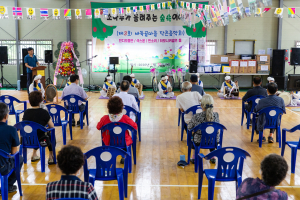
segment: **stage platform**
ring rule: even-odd
[[[142,141],[137,143],[137,164],[133,166],[133,171],[129,175],[128,200],[197,200],[198,175],[194,171],[194,165],[190,164],[184,168],[176,166],[180,159],[180,155],[184,154],[187,159],[186,133],[184,139],[180,142],[180,126],[178,126],[178,111],[175,100],[169,100],[159,101],[155,100],[157,94],[150,91],[144,91],[145,99],[141,101],[142,123]],[[259,137],[255,134],[254,141],[251,144],[251,126],[248,131],[245,125],[241,126],[241,116],[242,100],[237,100],[233,101],[221,100],[214,91],[205,91],[214,97],[214,111],[219,113],[220,121],[228,130],[224,131],[223,140],[223,147],[230,146],[242,148],[250,153],[251,157],[247,158],[244,163],[243,178],[252,177],[261,177],[260,172],[260,163],[266,155],[273,153],[280,154],[281,150],[276,142],[272,144],[264,143],[261,149],[256,141]],[[28,160],[21,170],[21,177],[23,193],[23,197],[19,196],[18,192],[9,194],[9,199],[37,200],[45,199],[46,189],[46,184],[52,181],[60,180],[61,173],[57,165],[46,166],[46,173],[41,173],[40,161],[33,163],[30,161],[32,150],[28,150]],[[84,126],[82,131],[79,126],[73,127],[73,140],[71,141],[69,135],[69,130],[67,127],[67,144],[79,146],[84,152],[101,145],[101,134],[96,128],[96,126],[102,116],[107,114],[107,100],[99,100],[99,93],[95,93],[89,92],[89,114],[90,126]],[[299,180],[300,172],[300,159],[297,158],[296,173],[291,175],[291,153],[290,148],[286,147],[284,159],[285,158],[289,166],[288,173],[285,179],[276,189],[280,189],[287,192],[290,199],[300,199],[300,184]],[[109,181],[105,182],[95,181],[95,188],[99,199],[112,200],[119,200],[117,181]],[[235,185],[233,182],[223,183],[216,182],[215,193],[214,200],[230,200],[235,199]],[[295,107],[286,109],[287,114],[282,117],[282,121],[281,128],[292,128],[300,123],[300,113],[292,111]],[[2,90],[1,95],[11,95],[21,100],[29,100],[26,91],[6,90]],[[56,139],[57,141],[56,150],[57,154],[63,146],[61,127],[56,127]],[[208,199],[208,180],[204,177],[202,193],[202,199]],[[299,132],[291,134],[287,134],[287,141],[299,141]],[[213,168],[217,165],[204,161],[204,169]],[[9,116],[8,125],[15,125],[15,116]],[[77,175],[82,180],[84,180],[82,168]],[[94,167],[94,160],[89,160],[88,165]],[[210,150],[201,150],[201,153],[208,154]],[[16,104],[17,109],[21,108],[21,104]],[[246,93],[241,91],[240,98]],[[176,96],[180,95],[180,92],[175,92]],[[264,134],[270,134],[267,129]],[[48,151],[46,148],[46,155],[48,159]],[[118,159],[117,166],[121,166]],[[75,115],[77,121],[79,115]],[[62,91],[59,91],[59,97]]]

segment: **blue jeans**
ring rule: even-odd
[[[29,95],[29,89],[30,85],[32,82],[32,73],[27,73],[27,91]]]
[[[1,167],[0,168],[0,172],[3,176],[4,175],[8,174],[11,170],[12,169],[13,169],[15,165],[14,158],[11,158],[7,164]],[[16,181],[16,177],[16,171],[14,171],[8,178],[8,186],[11,187],[13,186]],[[24,160],[22,156],[20,154],[19,158],[20,164],[20,171],[21,169],[23,164],[23,160]],[[18,173],[19,173],[21,172],[17,172]]]

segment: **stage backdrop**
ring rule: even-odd
[[[120,7],[124,8],[124,15],[113,16],[110,9],[108,9],[108,15],[97,18],[93,15],[92,22],[93,50],[93,55],[99,55],[92,61],[92,72],[107,72],[108,69],[109,57],[119,57],[119,61],[120,65],[116,65],[119,73],[127,73],[127,59],[125,55],[127,55],[129,60],[128,63],[129,73],[132,64],[134,73],[149,73],[150,67],[154,66],[161,72],[168,70],[168,68],[174,66],[173,68],[188,66],[189,58],[189,38],[194,37],[201,38],[206,36],[206,29],[202,25],[198,17],[191,16],[195,19],[195,23],[190,27],[184,25],[183,21],[179,17],[173,3],[173,9],[164,9],[146,12],[145,6],[152,3],[103,3],[91,2],[92,13],[95,9],[104,8],[116,8]],[[144,12],[137,11],[137,15],[133,13],[133,6],[144,6]],[[131,7],[131,14],[126,16],[126,7]],[[157,9],[157,1],[154,5]],[[202,3],[206,6],[207,2]]]

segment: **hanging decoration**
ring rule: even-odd
[[[112,16],[115,17],[116,17],[117,13],[116,12],[116,8],[112,8],[111,11]]]
[[[296,13],[296,9],[294,8],[288,8],[288,18],[295,18]],[[0,10],[0,12],[1,12],[1,11]]]
[[[41,8],[40,11],[40,16],[42,20],[48,20],[49,18],[49,13],[47,8]]]
[[[13,18],[16,20],[22,20],[23,19],[22,8],[20,7],[14,7],[12,8],[13,14]]]
[[[92,16],[91,9],[85,9],[85,19],[92,19]]]
[[[256,13],[256,8],[255,7],[256,1],[254,0],[248,0],[248,4],[250,9],[250,12],[254,14]]]
[[[160,10],[161,8],[161,3],[157,3],[157,9]]]
[[[1,6],[0,7],[0,19],[9,19],[9,16],[7,11],[7,7]]]
[[[151,4],[151,11],[154,11],[155,9],[155,5],[153,4]]]
[[[119,8],[119,14],[122,15],[124,14],[124,8]]]
[[[144,11],[144,10],[143,6],[139,6],[139,10],[142,14]]]
[[[146,5],[146,10],[148,13],[150,9],[150,5]]]
[[[94,12],[94,18],[100,18],[101,17],[100,13],[100,9],[95,9]]]
[[[36,20],[36,17],[35,8],[27,8],[27,19],[32,20]]]
[[[133,9],[133,13],[136,14],[137,14],[137,6],[134,6]]]
[[[162,2],[162,9],[165,9],[166,7],[166,3],[164,2]]]
[[[283,16],[283,8],[276,8],[275,13],[274,12],[275,17],[277,17],[282,18]]]
[[[256,12],[254,16],[257,17],[262,17],[262,8],[258,8],[257,7]]]
[[[263,13],[264,13],[268,12],[271,8],[264,8]]]
[[[82,16],[81,9],[76,9],[75,12],[75,19],[82,19]]]
[[[60,9],[52,9],[53,11],[53,18],[51,19],[56,20],[60,20]]]
[[[131,11],[130,7],[127,7],[126,10],[126,15],[129,15],[127,16],[131,15]]]

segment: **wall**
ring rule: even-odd
[[[268,12],[264,14],[262,18],[256,18],[252,17],[243,19],[241,21],[233,23],[231,19],[228,28],[228,33],[227,44],[228,42],[227,52],[233,52],[233,39],[252,39],[256,40],[255,53],[260,49],[272,48],[276,49],[277,45],[277,36],[278,18],[274,17],[274,8]],[[53,39],[53,50],[57,50],[57,43],[66,40],[66,23],[64,19],[54,21],[50,19],[44,22],[37,17],[37,20],[27,20],[24,13],[24,19],[19,21],[19,33],[21,39]],[[86,41],[91,38],[91,21],[83,19],[79,20],[71,19],[71,35],[72,41],[78,42],[78,50],[80,53],[80,61],[86,59]],[[288,19],[286,9],[284,12],[283,25],[282,48],[290,49],[295,46],[295,40],[299,40],[300,22],[298,18],[294,19]],[[10,35],[15,36],[15,22],[12,18],[12,13],[11,9],[14,5],[14,1],[10,0],[1,0],[1,5],[10,7],[9,10],[10,19],[6,20],[1,20],[0,27],[5,30],[8,34],[0,29],[0,39],[13,39]],[[65,0],[19,0],[19,6],[24,7],[35,7],[40,8],[44,7],[49,8],[65,8]],[[217,27],[212,29],[207,29],[207,40],[217,40],[217,54],[224,54],[224,27]],[[17,80],[16,66],[4,66],[4,75],[12,84],[16,84]],[[90,0],[71,0],[71,9],[82,8],[90,8]],[[96,84],[101,85],[106,74],[91,73],[91,84]],[[206,76],[202,76],[202,79],[206,85],[219,87],[219,83],[216,79]],[[137,74],[136,77],[142,81],[145,85],[150,85],[150,74]],[[289,0],[284,0],[284,4],[288,7],[300,7],[300,1]],[[273,0],[273,7],[279,6],[279,0]],[[140,2],[140,0],[125,0],[122,2]],[[250,81],[250,76],[244,79],[248,84]],[[88,70],[88,67],[85,62],[81,65]],[[292,68],[286,64],[286,72]],[[54,70],[51,66],[51,77],[53,77]],[[243,0],[244,5],[248,5],[248,0]],[[84,78],[86,84],[88,84],[88,77]],[[153,0],[149,2],[162,2],[159,0]],[[98,2],[107,2],[107,0],[100,1],[94,0]],[[117,82],[119,79],[119,75],[117,75]],[[216,1],[210,1],[211,4]],[[216,78],[224,79],[218,76]],[[74,13],[72,12],[73,18]]]

